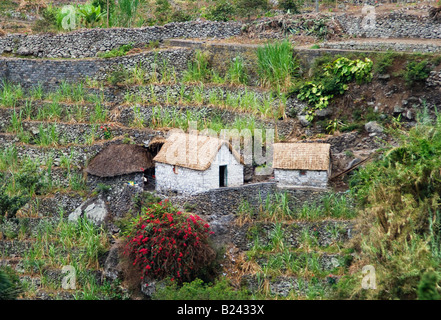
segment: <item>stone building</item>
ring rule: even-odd
[[[145,172],[154,168],[153,156],[148,149],[138,145],[126,144],[110,144],[102,149],[97,155],[90,160],[86,170],[88,183],[92,188],[101,183],[111,186],[114,185],[120,185],[124,183],[130,183],[144,189],[145,179]]]
[[[275,143],[273,151],[273,158],[274,178],[277,183],[282,186],[293,186],[326,187],[331,174],[331,157],[330,144],[322,143]]]
[[[226,141],[213,137],[194,134],[188,134],[180,132],[176,132],[171,134],[154,159],[155,163],[156,189],[159,192],[171,192],[188,194],[192,194],[222,187],[234,187],[242,185],[244,180],[243,174],[244,170],[243,161],[240,155],[232,148],[231,144]]]

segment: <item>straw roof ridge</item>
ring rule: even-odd
[[[326,143],[275,143],[273,150],[273,168],[278,169],[305,170],[328,170],[330,165],[331,152],[330,149],[330,144]]]
[[[101,177],[112,177],[120,175],[141,172],[146,169],[154,166],[152,155],[143,147],[138,145],[124,144],[110,144],[102,150],[90,161],[86,171],[89,174]]]
[[[218,152],[223,145],[226,145],[237,161],[243,164],[243,160],[239,153],[233,149],[232,145],[228,141],[220,139],[216,137],[185,133],[181,132],[173,132],[162,147],[160,151],[153,160],[154,161],[167,164],[174,165],[196,170],[203,171],[207,170],[211,165],[215,159]]]

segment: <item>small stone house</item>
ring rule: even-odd
[[[156,190],[159,192],[165,192],[169,191],[179,193],[192,194],[222,187],[233,187],[242,185],[244,180],[243,174],[244,170],[243,161],[241,157],[227,141],[213,137],[194,134],[188,134],[181,132],[174,132],[170,136],[154,159],[155,164]]]
[[[88,177],[88,184],[93,187],[99,183],[104,183],[110,185],[127,183],[131,183],[144,189],[145,180],[144,175],[146,171],[154,167],[153,157],[149,151],[143,146],[128,144],[110,144],[102,149],[97,155],[90,160],[86,170]]]
[[[273,158],[274,178],[277,183],[284,186],[297,186],[320,187],[326,187],[331,174],[331,157],[330,144],[322,143],[275,143],[273,150]]]

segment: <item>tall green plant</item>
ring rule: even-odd
[[[200,50],[198,50],[193,61],[189,61],[187,70],[183,73],[183,82],[203,82],[209,79],[211,72],[209,66],[208,58],[206,54]]]
[[[121,25],[127,27],[131,27],[132,25],[137,12],[140,1],[138,0],[119,0],[118,3],[119,8],[121,15],[120,19],[121,23]]]
[[[272,88],[281,91],[281,90],[286,91],[292,84],[294,79],[297,75],[299,68],[299,61],[295,58],[292,44],[287,40],[282,41],[283,42],[267,43],[262,47],[257,49],[257,54],[258,62],[257,69],[261,84],[263,87]]]

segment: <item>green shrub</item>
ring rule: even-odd
[[[217,3],[214,7],[211,7],[207,15],[208,20],[219,21],[228,21],[232,19],[236,11],[236,8],[230,2],[223,0]]]
[[[170,13],[172,9],[171,8],[170,2],[167,0],[156,0],[155,3],[156,6],[155,11],[155,16],[158,22],[161,24],[168,22],[169,20]]]
[[[406,66],[403,72],[402,73],[404,79],[407,86],[411,86],[417,82],[420,82],[426,80],[430,74],[431,69],[432,71],[432,67],[429,62],[430,61],[424,60],[423,60],[419,62],[415,61],[409,61]]]
[[[440,293],[438,289],[439,275],[434,271],[430,271],[423,274],[417,289],[418,299],[421,300],[440,300],[441,298],[441,297]]]
[[[373,62],[367,58],[363,61],[359,59],[351,60],[345,57],[342,57],[337,59],[331,63],[325,66],[325,75],[328,76],[332,75],[337,76],[339,82],[344,83],[348,83],[355,80],[357,83],[370,82],[372,79],[372,70]]]
[[[187,282],[180,286],[175,282],[171,282],[169,281],[165,287],[158,290],[153,296],[153,300],[245,300],[250,298],[247,291],[243,290],[237,291],[233,289],[229,282],[224,278],[212,284],[213,283],[205,283],[201,280],[197,279],[189,283]]]
[[[268,10],[269,6],[268,0],[237,0],[236,5],[238,12],[240,15],[248,17],[248,19],[253,15],[258,13],[261,12]]]
[[[22,290],[21,291],[20,282],[18,276],[13,272],[7,272],[6,270],[0,269],[0,300],[15,300],[18,296]]]
[[[409,131],[404,133],[396,131],[395,138],[399,146],[386,150],[382,156],[354,173],[350,181],[351,191],[356,197],[360,211],[360,221],[362,226],[358,243],[360,258],[366,264],[375,264],[378,290],[354,290],[354,296],[365,295],[369,298],[382,299],[415,299],[418,295],[437,295],[433,291],[434,276],[421,277],[424,270],[434,270],[439,273],[441,247],[439,222],[440,218],[439,204],[441,184],[441,122],[439,118],[435,123],[419,123]]]
[[[300,13],[300,8],[302,4],[303,3],[299,3],[299,1],[293,0],[282,0],[280,1],[279,2],[279,7],[286,12],[288,12],[288,11],[293,14],[297,14]]]
[[[308,121],[312,121],[314,117],[316,110],[320,110],[326,108],[329,104],[330,100],[333,98],[333,94],[326,94],[325,89],[322,83],[311,81],[305,83],[298,89],[297,99],[308,102],[309,110],[307,110],[307,117]]]
[[[355,81],[359,83],[368,82],[372,80],[372,73],[371,73],[373,62],[367,58],[363,61],[358,59],[352,60],[345,57],[340,57],[333,61],[323,65],[321,75],[317,74],[314,80],[305,82],[298,85],[293,89],[293,93],[297,93],[297,98],[308,103],[307,118],[311,122],[314,118],[316,110],[320,110],[327,107],[331,99],[336,95],[343,94],[348,88],[348,83]],[[315,70],[319,67],[315,65]],[[320,66],[319,62],[316,63]]]
[[[22,207],[29,201],[29,197],[28,197],[24,195],[8,195],[6,191],[5,186],[0,186],[0,217],[12,218],[15,217],[16,212]]]
[[[375,64],[374,71],[375,72],[381,74],[386,74],[393,63],[394,62],[395,54],[394,52],[386,52],[388,53],[381,54],[379,60],[378,58]]]
[[[103,16],[107,16],[107,6],[109,6],[109,26],[112,26],[113,18],[115,11],[115,0],[92,0],[91,4],[96,7],[100,7],[103,14]]]

